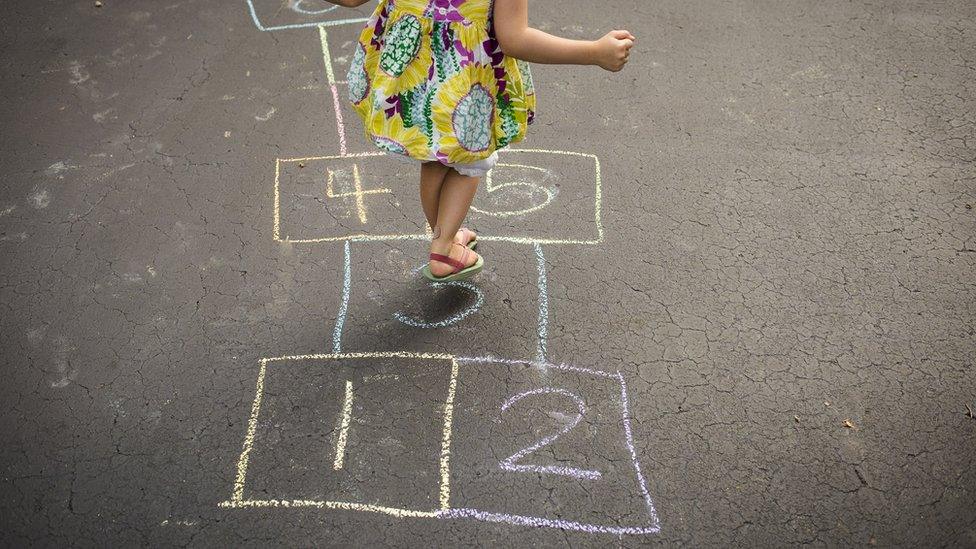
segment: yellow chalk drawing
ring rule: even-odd
[[[399,518],[430,518],[439,516],[439,511],[421,511],[358,503],[310,500],[231,500],[218,503],[219,507],[226,508],[322,508],[371,512],[389,515]]]
[[[333,466],[334,471],[342,469],[345,454],[345,450],[351,418],[353,393],[352,382],[347,380],[345,387],[345,396],[342,413],[342,418],[336,448],[336,454]]]
[[[233,501],[241,501],[243,498],[243,494],[247,468],[250,454],[253,447],[253,443],[257,426],[257,421],[260,410],[264,387],[264,381],[267,370],[267,360],[261,359],[260,366],[256,386],[256,395],[253,402],[247,431],[244,441],[241,455],[238,461],[237,468],[237,474],[234,485],[233,497]]]
[[[260,360],[270,363],[288,361],[315,360],[326,360],[331,359],[335,360],[369,358],[402,358],[427,359],[454,360],[454,355],[442,353],[422,353],[400,352],[355,352],[351,353],[338,353],[294,355],[266,358]]]
[[[334,190],[335,173],[332,169],[327,169],[327,197],[334,198],[355,197],[356,208],[359,219],[362,224],[367,224],[366,208],[363,196],[374,194],[392,194],[391,190],[386,188],[363,190],[358,164],[353,164],[353,178],[354,192],[336,194]]]
[[[305,163],[314,161],[333,160],[353,158],[369,158],[385,156],[384,152],[364,152],[327,156],[318,156],[276,159],[274,186],[274,204],[273,237],[275,241],[296,244],[353,241],[359,242],[382,241],[429,240],[429,235],[425,233],[404,233],[382,234],[357,233],[340,236],[303,239],[282,238],[280,226],[281,215],[280,210],[280,179],[281,165],[287,163]],[[601,164],[599,158],[592,154],[567,151],[536,149],[502,149],[499,153],[535,153],[565,155],[593,159],[595,168],[594,209],[594,219],[596,230],[596,239],[535,238],[506,236],[479,235],[479,240],[486,241],[507,242],[520,244],[561,245],[595,245],[603,242],[604,234],[602,219],[602,187]]]
[[[537,211],[542,209],[550,204],[555,196],[555,192],[547,187],[524,181],[516,181],[495,185],[493,179],[493,171],[489,171],[485,179],[488,194],[500,189],[520,187],[528,187],[545,193],[547,197],[543,202],[534,206],[525,209],[495,212],[482,210],[472,205],[470,209],[475,212],[494,217],[501,217],[499,218],[518,216]],[[540,167],[518,164],[511,164],[499,163],[494,167],[513,167],[549,173],[549,170]]]
[[[449,509],[451,441],[453,428],[453,415],[459,365],[454,356],[449,354],[398,352],[361,352],[357,353],[342,353],[297,355],[261,358],[255,393],[241,454],[237,464],[237,474],[231,499],[220,503],[219,507],[230,508],[271,507],[310,507],[374,512],[399,517],[435,517],[441,511]],[[451,362],[451,371],[444,411],[444,424],[441,437],[441,449],[439,462],[440,482],[438,489],[439,495],[440,511],[422,511],[351,502],[306,500],[244,500],[244,492],[250,453],[253,448],[263,396],[268,365],[279,362],[313,360],[343,360],[369,358],[400,358],[430,360],[447,360]],[[340,439],[342,443],[342,450],[337,449],[337,456],[333,468],[337,470],[342,468],[341,458],[344,454],[345,440],[341,433],[348,430],[348,424],[351,420],[352,383],[347,380]]]
[[[319,30],[321,47],[323,55],[323,61],[326,71],[328,81],[333,100],[333,105],[336,117],[337,130],[339,139],[339,143],[340,155],[347,155],[346,133],[343,120],[339,94],[330,52],[328,45],[328,36],[324,25],[319,25]]]
[[[337,81],[334,73],[334,69],[331,57],[330,49],[328,43],[328,35],[324,25],[319,25],[318,28],[321,48],[323,55],[327,79],[330,85],[336,85]]]
[[[440,495],[440,505],[442,510],[450,510],[450,469],[451,441],[453,426],[453,412],[459,366],[457,361],[452,357],[452,365],[448,396],[446,400],[444,415],[445,419],[442,434],[442,444],[440,460],[440,472],[441,476]]]

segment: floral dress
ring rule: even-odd
[[[347,76],[350,102],[363,120],[367,137],[383,150],[420,160],[446,163],[471,163],[490,157],[496,150],[523,139],[535,109],[535,93],[528,65],[503,53],[495,36],[492,21],[492,0],[381,0],[362,31]]]

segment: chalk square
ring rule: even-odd
[[[275,169],[275,201],[274,240],[291,243],[336,242],[347,240],[393,240],[425,237],[423,217],[412,213],[422,212],[416,185],[411,186],[409,194],[404,188],[413,175],[412,166],[400,163],[380,152],[354,156],[334,156],[288,159],[278,159]]]
[[[649,534],[659,532],[659,521],[633,446],[625,384],[620,374],[567,366],[484,358],[459,358],[460,370],[457,387],[451,478],[451,516],[485,521],[617,534]]]
[[[369,353],[281,357],[262,360],[252,416],[238,468],[238,480],[231,503],[240,506],[294,506],[343,508],[377,511],[404,516],[430,513],[441,508],[448,486],[444,448],[448,445],[457,365],[450,356],[401,353]]]
[[[352,241],[428,240],[429,236],[422,216],[417,188],[418,165],[410,165],[379,152],[341,155],[277,159],[275,164],[273,237],[277,242],[312,243]],[[481,240],[531,244],[596,244],[602,241],[600,163],[596,156],[583,153],[524,149],[504,149],[499,152],[499,164],[482,182],[467,220],[481,227]]]
[[[522,243],[557,244],[596,244],[602,241],[601,199],[601,172],[599,160],[595,155],[577,152],[506,148],[499,151],[499,161],[484,179],[473,202],[469,219],[487,228],[487,237],[492,240]]]
[[[423,277],[419,270],[426,264],[427,244],[417,242],[364,242],[349,244],[348,301],[331,332],[327,333],[336,350],[347,352],[367,352],[394,349],[419,353],[480,354],[513,357],[537,356],[540,348],[540,314],[537,259],[526,247],[485,241],[477,248],[486,257],[484,270],[474,278],[462,282],[434,283]]]
[[[339,6],[300,0],[246,0],[248,10],[255,26],[262,31],[273,31],[297,29],[324,26],[328,27],[335,26],[361,24],[366,21],[366,17],[350,17],[351,10]],[[375,2],[370,2],[365,6],[370,12],[375,6]]]

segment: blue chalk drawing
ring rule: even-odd
[[[469,316],[481,308],[484,302],[484,294],[479,288],[468,282],[460,281],[453,281],[451,282],[432,282],[430,286],[434,288],[451,287],[458,287],[463,288],[473,293],[476,297],[476,302],[462,311],[446,319],[436,322],[426,322],[414,319],[406,315],[399,311],[393,314],[394,318],[403,323],[410,326],[422,328],[443,328],[457,323]],[[413,274],[416,275],[425,267],[422,265],[413,269]]]
[[[547,280],[545,261],[541,245],[537,242],[533,244],[537,260],[539,297],[538,330],[537,362],[543,363],[546,361],[547,349],[548,325],[548,316],[549,312],[548,305]]]
[[[449,287],[458,287],[463,288],[475,294],[476,298],[476,302],[462,311],[446,319],[435,322],[426,322],[414,319],[398,311],[393,316],[399,321],[407,325],[420,328],[441,328],[456,324],[473,313],[480,309],[484,302],[484,296],[482,291],[472,284],[460,281],[453,281],[451,282],[435,282],[430,285],[434,288]]]
[[[350,244],[347,240],[344,247],[344,279],[343,284],[342,299],[338,313],[333,334],[333,353],[341,353],[341,338],[349,303],[351,284],[351,261]]]

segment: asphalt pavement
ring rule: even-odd
[[[638,36],[628,67],[615,75],[592,67],[533,65],[540,108],[526,140],[501,153],[500,164],[480,189],[467,224],[477,230],[486,271],[470,282],[432,285],[419,276],[427,239],[417,193],[418,169],[377,153],[348,104],[345,75],[367,7],[351,10],[312,0],[101,0],[6,5],[1,23],[0,344],[4,376],[0,389],[0,542],[5,546],[531,546],[976,546],[976,5],[972,1],[531,1],[532,24],[569,38],[593,38],[622,27]]]

